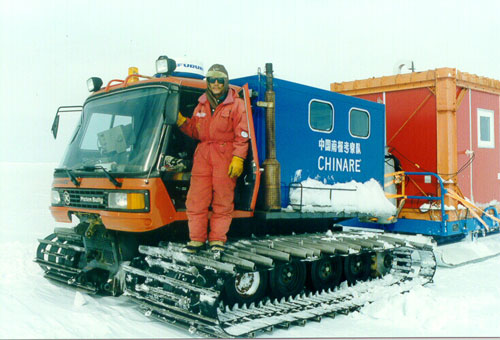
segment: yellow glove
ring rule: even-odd
[[[182,115],[180,111],[178,114],[177,121],[177,123],[176,123],[178,127],[182,126],[187,119],[187,118]]]
[[[242,174],[243,170],[243,161],[245,160],[237,156],[233,156],[232,160],[229,166],[228,174],[230,178],[238,177]]]

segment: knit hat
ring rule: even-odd
[[[226,69],[223,65],[219,64],[215,64],[211,66],[208,71],[206,77],[225,78],[229,78],[228,75],[228,73]]]

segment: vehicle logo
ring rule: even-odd
[[[64,191],[63,194],[63,200],[65,204],[66,205],[70,205],[71,201],[70,199],[70,195],[68,191]]]
[[[87,196],[80,196],[80,202],[89,203],[97,203],[102,205],[104,202],[104,201],[103,197]]]

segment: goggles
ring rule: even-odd
[[[221,78],[209,77],[207,79],[208,83],[213,84],[217,81],[220,84],[224,84],[224,82],[225,78],[219,77]]]

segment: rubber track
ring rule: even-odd
[[[256,305],[245,306],[224,307],[221,302],[221,293],[225,281],[238,273],[249,271],[247,262],[240,263],[236,260],[228,257],[215,260],[206,253],[194,255],[186,255],[181,252],[182,245],[171,243],[162,247],[140,247],[140,252],[144,254],[142,267],[136,263],[124,266],[125,275],[125,293],[140,302],[140,306],[148,315],[185,329],[194,334],[213,337],[253,337],[262,332],[269,332],[276,328],[286,328],[297,324],[302,325],[311,320],[320,321],[323,316],[332,317],[338,314],[346,314],[359,309],[366,304],[389,293],[409,291],[414,285],[422,285],[432,281],[436,268],[436,261],[431,247],[385,236],[358,236],[354,233],[338,233],[331,237],[316,235],[297,236],[240,242],[230,245],[228,249],[247,249],[249,254],[258,250],[261,254],[268,252],[275,258],[282,256],[279,252],[288,253],[283,249],[273,254],[273,246],[277,244],[289,245],[290,260],[313,261],[318,259],[318,251],[312,251],[314,244],[321,244],[321,248],[331,245],[332,250],[336,244],[341,249],[339,256],[345,256],[366,252],[391,252],[392,264],[389,274],[383,277],[340,289],[299,295],[293,298],[272,301],[268,299]],[[267,245],[269,250],[260,249]],[[298,244],[308,244],[301,248]],[[341,244],[349,246],[342,249]]]
[[[39,239],[39,245],[37,249],[36,257],[34,261],[39,264],[44,271],[44,276],[49,279],[85,290],[91,293],[97,293],[98,289],[93,284],[83,284],[77,281],[82,272],[82,268],[79,264],[79,259],[85,256],[85,248],[81,236],[68,231],[61,233],[54,233],[49,235],[44,239]]]

